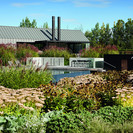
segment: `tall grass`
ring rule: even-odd
[[[32,67],[28,69],[24,67],[15,68],[13,67],[10,68],[8,67],[4,68],[1,68],[0,71],[0,85],[5,87],[14,89],[27,88],[34,88],[39,87],[39,85],[43,84],[47,84],[51,81],[52,77],[52,75],[47,71],[46,70],[44,71],[39,68],[36,68],[36,69]]]
[[[4,66],[8,65],[8,61],[12,60],[13,62],[15,60],[15,56],[16,50],[13,46],[14,45],[8,44],[0,44],[0,65],[4,65]]]
[[[119,54],[119,52],[116,46],[114,45],[108,45],[105,47],[102,46],[92,47],[88,49],[84,49],[80,51],[80,56],[83,57],[92,57],[99,58],[99,57],[103,58],[104,56],[104,54]]]
[[[32,45],[28,44],[19,44],[17,48],[16,48],[15,44],[0,44],[0,64],[4,66],[7,66],[8,65],[8,61],[12,61],[14,62],[15,60],[19,60],[24,63],[26,62],[27,57],[37,57],[39,56],[38,52],[39,52],[38,48]]]
[[[64,57],[65,65],[69,65],[69,59],[70,57],[74,57],[75,55],[70,53],[68,49],[61,47],[53,46],[49,46],[51,47],[48,47],[43,50],[43,54],[40,55],[43,57]]]
[[[39,56],[38,51],[39,51],[38,48],[32,45],[28,44],[22,44],[18,45],[18,47],[16,53],[16,58],[20,60],[24,63],[26,63],[27,56],[28,57],[38,57]]]

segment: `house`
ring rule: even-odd
[[[4,43],[5,44],[10,43],[14,44],[25,43],[32,44],[36,46],[40,49],[43,49],[44,47],[54,45],[62,47],[66,47],[72,50],[73,53],[78,53],[82,48],[82,44],[86,44],[87,48],[89,45],[89,41],[85,36],[80,30],[74,30],[62,29],[60,28],[61,26],[60,17],[58,17],[58,27],[56,30],[55,27],[55,18],[56,17],[52,16],[52,29],[36,28],[15,27],[11,26],[0,26],[0,44]]]

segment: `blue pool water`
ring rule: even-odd
[[[88,71],[71,71],[61,70],[57,70],[55,71],[54,69],[55,73],[52,73],[54,79],[53,82],[54,83],[58,82],[59,80],[65,77],[72,77],[79,76],[87,74],[91,74],[90,73],[89,69]]]

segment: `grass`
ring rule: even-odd
[[[48,84],[51,80],[52,76],[49,72],[45,70],[41,70],[41,68],[37,68],[31,67],[30,69],[26,69],[26,67],[18,67],[20,68],[12,67],[7,67],[9,68],[0,69],[0,85],[5,87],[14,89],[27,88],[37,88],[40,86],[38,85],[44,84]]]

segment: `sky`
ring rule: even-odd
[[[84,32],[88,30],[89,31],[94,28],[97,22],[99,22],[100,26],[104,23],[105,25],[108,24],[110,25],[110,28],[113,27],[114,22],[117,22],[117,20],[121,19],[127,22],[128,18],[132,18],[133,20],[133,0],[0,0],[0,5],[1,3],[0,10],[0,26],[19,26],[21,21],[27,17],[29,18],[31,22],[35,19],[37,23],[37,27],[42,27],[45,22],[48,22],[49,27],[51,28],[52,26],[52,16],[55,16],[56,22],[56,28],[57,26],[57,17],[60,16],[61,18],[61,29],[79,29],[83,31]]]

